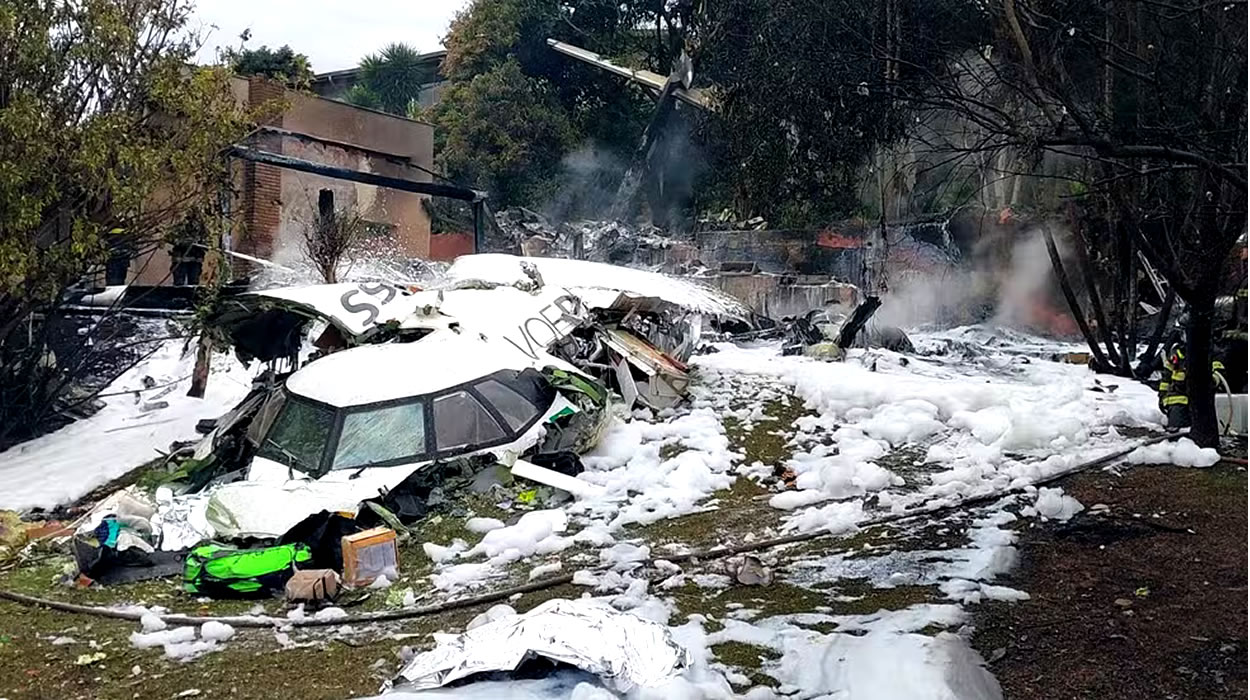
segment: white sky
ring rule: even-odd
[[[251,28],[251,37],[247,45],[254,49],[266,44],[275,49],[287,43],[298,53],[307,54],[314,71],[318,73],[354,67],[364,55],[375,52],[390,42],[405,42],[424,52],[438,50],[452,18],[469,0],[198,0],[198,7],[190,28],[202,30],[208,36],[199,56],[201,63],[214,60],[217,47],[238,46],[240,33]]]

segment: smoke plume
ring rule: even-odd
[[[943,327],[976,323],[987,323],[1024,330],[1069,336],[1076,329],[1066,309],[1057,299],[1057,287],[1040,228],[1028,227],[1020,230],[991,230],[979,240],[963,266],[923,272],[911,270],[894,273],[891,277],[891,288],[876,316],[878,322],[905,327],[930,324]],[[1065,237],[1056,235],[1062,259],[1068,257],[1063,242]]]

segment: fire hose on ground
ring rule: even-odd
[[[201,625],[210,621],[223,623],[240,628],[256,628],[317,627],[394,621],[429,616],[453,610],[482,606],[573,582],[573,573],[545,578],[479,595],[454,599],[426,606],[322,618],[308,617],[297,619],[267,616],[200,616],[180,614],[162,614],[157,616],[168,625]],[[1111,464],[1139,448],[1182,437],[1186,431],[1145,438],[1134,445],[1079,464],[1030,483],[1002,489],[986,494],[962,498],[954,502],[933,502],[900,512],[885,514],[855,524],[855,530],[955,511],[995,501],[1081,472]],[[833,538],[845,536],[847,531],[834,532],[820,530],[781,536],[737,545],[717,547],[640,561],[641,566],[655,566],[659,560],[675,563],[710,560],[828,537]],[[114,619],[137,621],[151,612],[75,604],[42,598],[0,589],[0,598],[27,606]],[[613,567],[601,567],[590,571],[608,571]]]

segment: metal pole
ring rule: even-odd
[[[483,198],[483,193],[459,186],[429,182],[420,182],[334,166],[241,146],[234,146],[229,149],[230,155],[246,160],[331,178],[356,182],[403,191],[445,197],[471,202]]]
[[[484,252],[485,245],[484,224],[484,201],[479,199],[472,202],[473,221],[474,247],[474,253],[480,253]]]

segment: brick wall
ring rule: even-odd
[[[420,258],[429,255],[429,216],[421,205],[423,196],[241,160],[233,179],[237,199],[233,200],[238,223],[232,243],[236,251],[282,264],[292,264],[303,255],[300,244],[304,228],[316,220],[319,191],[326,188],[334,193],[334,207],[354,209],[369,221],[390,227],[399,251]],[[281,85],[261,78],[237,79],[231,84],[239,103],[254,109],[276,99],[283,109],[273,110],[268,125],[359,146],[360,149],[305,142],[272,134],[254,134],[248,142],[258,150],[355,170],[426,181],[429,175],[390,159],[374,157],[369,151],[384,152],[427,168],[432,167],[432,127],[422,123],[284,89]],[[255,272],[249,265],[235,261],[235,272],[244,276]]]
[[[269,258],[272,254],[280,223],[282,174],[280,169],[269,165],[247,162],[244,168],[243,196],[245,224],[243,238],[238,243],[238,251],[258,257]]]
[[[281,206],[282,170],[270,165],[247,162],[243,170],[243,181],[242,186],[244,223],[242,239],[235,245],[240,252],[267,259],[272,256],[281,221]],[[284,91],[281,85],[261,78],[249,78],[247,88],[247,106],[255,108],[271,100],[280,100],[284,98]],[[264,149],[277,153],[282,153],[282,139],[265,139]],[[270,125],[281,126],[283,117],[279,114],[268,120]]]

